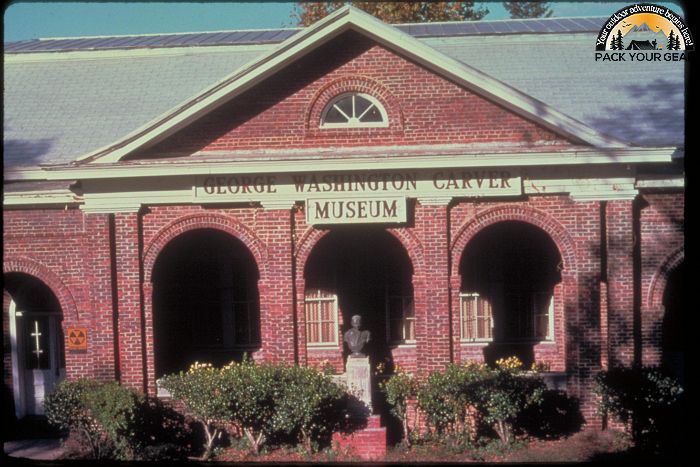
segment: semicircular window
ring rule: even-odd
[[[374,127],[388,127],[388,120],[386,112],[381,103],[373,97],[363,93],[353,92],[339,95],[332,99],[325,108],[321,116],[321,128],[351,128]]]

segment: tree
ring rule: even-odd
[[[618,50],[617,47],[617,40],[615,36],[614,35],[611,39],[610,44],[610,50]]]
[[[347,2],[340,1],[320,2],[298,2],[295,6],[292,16],[300,26],[308,26],[323,18],[346,4],[349,4],[374,16],[388,23],[417,23],[443,21],[479,20],[489,13],[488,9],[483,7],[475,8],[475,1],[405,2],[373,2],[352,0]]]
[[[620,30],[618,30],[616,40],[616,50],[624,50],[624,45],[622,41],[622,34]]]
[[[510,17],[515,19],[528,18],[551,17],[553,13],[549,6],[548,2],[539,0],[533,1],[511,1],[503,2],[505,9],[510,13]]]
[[[667,49],[669,50],[673,50],[675,45],[675,36],[673,30],[671,30],[669,35],[668,38]]]

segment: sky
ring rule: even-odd
[[[199,2],[88,2],[37,2],[24,0],[6,3],[3,17],[4,43],[37,38],[166,33],[296,27],[292,14],[294,2]],[[587,16],[607,16],[635,2],[566,2],[552,1],[550,5],[556,17]],[[500,2],[477,2],[489,8],[490,12],[484,19],[508,19],[508,15]],[[679,4],[666,2],[652,2],[672,9],[683,16],[683,9]]]

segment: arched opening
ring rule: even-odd
[[[351,317],[359,314],[362,318],[362,329],[370,330],[371,338],[364,350],[373,365],[383,362],[391,372],[394,367],[390,348],[403,344],[415,343],[415,318],[412,279],[413,271],[408,255],[400,242],[382,228],[340,228],[331,232],[320,240],[311,253],[305,266],[305,303],[307,348],[343,348],[343,357],[347,357],[349,350],[342,344],[343,333],[351,327]]]
[[[23,273],[7,273],[4,278],[5,282],[5,289],[11,297],[8,310],[14,404],[16,417],[20,418],[26,415],[43,415],[43,399],[52,392],[57,384],[65,378],[65,361],[64,338],[62,326],[63,315],[59,301],[49,287],[37,278]]]
[[[668,275],[663,297],[664,314],[662,326],[662,364],[669,372],[680,380],[682,385],[684,381],[684,350],[685,352],[683,301],[684,285],[684,263],[682,262]]]
[[[156,378],[186,369],[196,361],[222,365],[234,360],[240,360],[244,353],[249,353],[260,347],[259,295],[257,285],[259,275],[255,261],[251,253],[241,241],[221,231],[213,229],[198,229],[186,232],[172,240],[162,251],[155,262],[153,273],[153,323]]]
[[[467,245],[460,261],[459,270],[461,276],[460,301],[460,337],[462,342],[478,342],[489,343],[484,350],[484,358],[489,364],[500,358],[515,355],[528,366],[534,361],[534,345],[544,341],[554,341],[554,295],[555,285],[561,281],[561,256],[555,244],[546,232],[528,223],[516,221],[505,221],[483,228]]]

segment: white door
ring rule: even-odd
[[[12,345],[12,355],[15,405],[17,418],[29,415],[42,415],[44,397],[53,391],[55,387],[65,376],[65,368],[63,354],[63,336],[60,321],[61,317],[59,313],[40,312],[34,311],[28,312],[19,310],[13,300],[10,306],[10,312],[15,318],[11,320]]]

